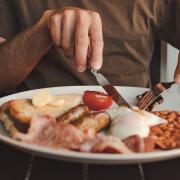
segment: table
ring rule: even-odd
[[[66,162],[44,158],[20,151],[6,145],[0,142],[0,180],[111,180],[115,179],[120,180],[166,180],[180,180],[180,158],[175,159],[161,162],[138,165],[102,165],[74,163]]]

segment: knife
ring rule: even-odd
[[[108,78],[104,78],[106,77],[97,71],[98,70],[91,69],[92,74],[94,75],[97,81],[103,88],[108,94],[108,95],[112,97],[112,98],[118,106],[126,106],[131,109],[132,109],[132,108],[122,96],[117,90],[107,79]]]

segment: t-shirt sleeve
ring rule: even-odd
[[[156,34],[160,40],[164,40],[166,42],[179,49],[180,49],[180,0],[160,0],[159,3],[159,5],[157,7],[157,25]]]
[[[12,3],[12,1],[5,0],[1,0],[0,5],[0,37],[7,39],[9,39],[13,37],[18,31],[18,27],[14,13]]]

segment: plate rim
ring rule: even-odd
[[[174,158],[178,156],[180,156],[180,148],[178,149],[169,150],[165,151],[149,152],[140,153],[126,154],[114,154],[96,153],[92,153],[78,152],[67,150],[61,150],[63,149],[58,150],[45,147],[31,144],[29,144],[15,140],[10,137],[4,135],[0,133],[0,140],[4,143],[19,149],[27,152],[31,152],[33,154],[39,154],[37,155],[53,158],[74,162],[84,162],[84,160],[88,161],[88,163],[105,164],[124,164],[146,162],[152,162],[157,161]],[[0,106],[2,101],[5,102],[7,98],[8,99],[15,96],[25,95],[26,94],[33,93],[38,90],[43,89],[55,90],[58,89],[66,88],[68,89],[73,87],[76,88],[100,88],[100,86],[89,85],[87,86],[68,86],[52,87],[35,89],[16,93],[0,98]],[[116,88],[121,89],[127,89],[125,88],[147,90],[148,88],[137,87],[129,86],[116,86]],[[180,94],[178,93],[172,93],[175,94]],[[53,155],[53,157],[49,156]]]

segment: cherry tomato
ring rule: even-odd
[[[85,104],[89,107],[90,110],[92,110],[96,111],[106,109],[111,106],[113,101],[111,97],[104,93],[95,91],[85,91],[83,96],[83,100]]]

